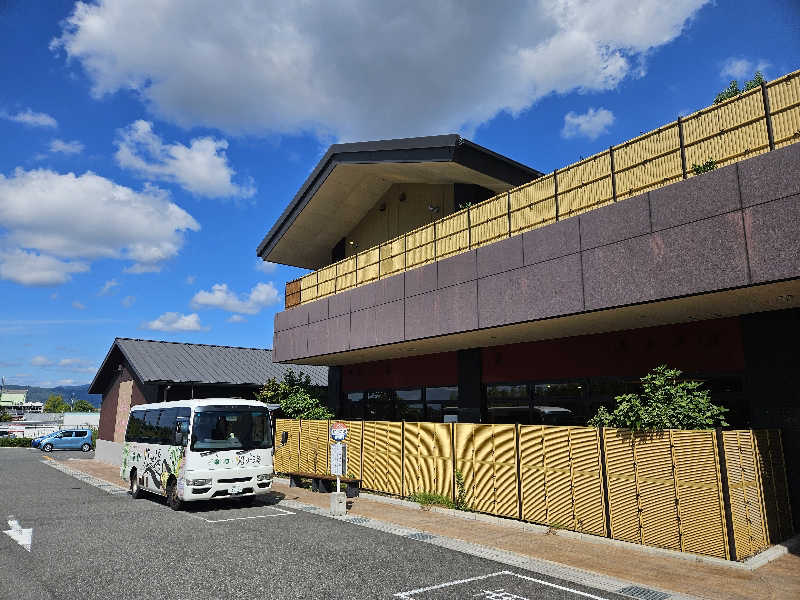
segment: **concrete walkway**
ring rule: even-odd
[[[348,500],[350,516],[361,516],[446,537],[553,562],[603,575],[692,596],[711,599],[800,599],[800,556],[790,553],[752,571],[718,564],[708,564],[694,560],[689,555],[685,558],[653,554],[642,548],[621,547],[597,541],[580,540],[523,529],[519,523],[497,524],[467,519],[395,504],[367,497]],[[66,462],[70,467],[117,485],[126,485],[120,480],[118,467],[92,460],[73,459]],[[329,496],[300,488],[292,488],[277,482],[273,486],[274,491],[285,496],[285,500],[293,500],[329,509]]]

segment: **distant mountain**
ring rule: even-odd
[[[13,385],[9,384],[4,387],[9,390],[22,389],[28,389],[27,402],[45,402],[51,394],[61,395],[66,402],[72,402],[74,393],[74,400],[86,400],[98,409],[102,400],[102,394],[88,394],[89,384],[77,386],[60,386],[49,388],[31,386]]]

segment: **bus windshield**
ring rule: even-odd
[[[269,422],[268,412],[262,409],[225,407],[204,409],[195,413],[191,439],[191,451],[245,450],[269,448],[272,444]]]

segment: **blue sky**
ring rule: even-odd
[[[800,68],[800,6],[795,0],[752,2],[684,0],[582,2],[578,0],[518,1],[498,11],[496,3],[455,1],[390,3],[354,0],[331,3],[300,3],[122,0],[112,3],[0,0],[0,278],[0,372],[8,383],[35,385],[78,384],[90,381],[115,336],[270,348],[274,313],[282,308],[284,283],[303,273],[296,268],[259,264],[254,249],[331,143],[455,132],[546,173],[710,104],[731,79],[748,80],[757,67],[770,79]]]

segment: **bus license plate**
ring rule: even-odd
[[[234,495],[241,494],[242,492],[242,487],[239,485],[232,485],[229,489],[229,494]]]

